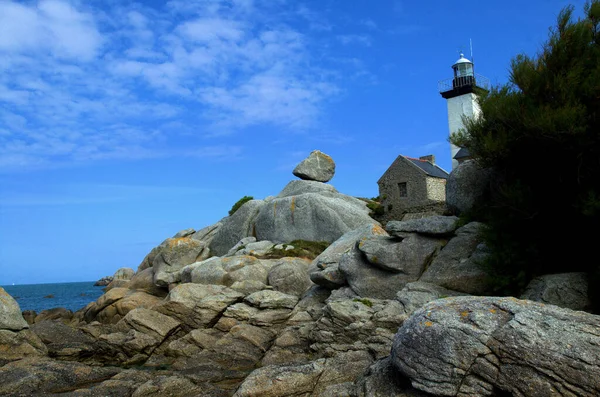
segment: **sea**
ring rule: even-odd
[[[89,303],[98,299],[103,293],[103,287],[94,286],[95,281],[89,281],[85,282],[54,283],[40,284],[12,285],[2,286],[18,303],[22,311],[33,310],[39,313],[44,310],[61,307],[71,310],[74,312],[84,307]]]

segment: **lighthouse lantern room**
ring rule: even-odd
[[[459,58],[452,66],[454,73],[453,78],[440,81],[438,85],[440,94],[447,100],[448,112],[448,122],[450,135],[464,128],[463,116],[470,117],[478,117],[480,113],[480,109],[477,100],[477,94],[478,90],[487,90],[489,87],[489,80],[482,76],[474,73],[474,64],[461,53]],[[461,148],[451,144],[452,169],[453,169],[459,164],[455,157]]]

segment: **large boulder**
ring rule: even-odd
[[[161,249],[152,262],[152,266],[154,270],[154,283],[159,286],[165,287],[172,283],[180,281],[177,277],[178,271],[187,265],[194,263],[203,258],[202,254],[206,247],[202,242],[187,236],[188,237],[171,238],[166,240]]]
[[[8,362],[19,360],[29,357],[39,357],[47,354],[47,348],[37,335],[29,329],[24,329],[17,332],[0,329],[0,366],[1,366]],[[0,375],[0,379],[3,379],[1,373]]]
[[[154,284],[154,269],[150,267],[138,272],[133,276],[129,282],[128,287],[131,290],[143,291],[151,295],[162,297],[166,296],[168,292],[166,288],[158,286]]]
[[[457,214],[469,211],[483,202],[488,192],[491,175],[491,170],[482,168],[473,160],[468,160],[458,165],[450,174],[446,184],[446,202],[448,209]]]
[[[501,394],[521,396],[596,396],[600,394],[600,317],[540,303],[512,298],[482,297],[459,297],[437,300],[426,305],[404,322],[395,337],[391,355],[394,365],[402,375],[409,377],[415,388],[435,395],[452,396],[488,396]]]
[[[219,222],[217,223],[206,227],[198,231],[194,231],[194,229],[185,229],[175,234],[172,238],[168,238],[159,245],[153,248],[150,253],[148,253],[138,267],[138,272],[154,266],[154,262],[165,250],[172,246],[174,241],[187,241],[190,239],[195,240],[198,244],[192,244],[191,248],[199,251],[196,256],[196,260],[202,260],[208,258],[210,255],[210,251],[209,246],[216,233],[223,224]],[[201,250],[197,248],[201,246]]]
[[[335,164],[332,158],[319,150],[312,151],[309,156],[298,164],[293,171],[294,175],[304,180],[310,180],[322,182],[327,182],[333,178],[335,171]]]
[[[181,280],[185,283],[190,283],[220,285],[231,287],[237,282],[252,281],[259,282],[266,286],[268,282],[268,267],[260,260],[252,256],[234,256],[232,257],[213,257],[204,261],[192,264],[184,268],[181,272]]]
[[[411,233],[405,235],[405,238],[399,238],[380,236],[376,236],[364,238],[358,243],[357,247],[364,255],[369,262],[374,266],[390,272],[401,273],[412,276],[415,281],[419,278],[433,257],[442,247],[447,242],[444,240],[436,239]]]
[[[397,293],[408,283],[417,281],[434,255],[444,244],[444,240],[426,237],[415,234],[407,234],[405,239],[401,240],[383,236],[376,236],[362,239],[352,248],[341,257],[339,265],[339,270],[355,293],[363,297],[370,297],[382,299],[394,299]]]
[[[130,311],[137,308],[150,308],[161,302],[161,298],[147,293],[143,291],[131,290],[124,288],[115,288],[110,290],[95,301],[87,305],[82,311],[83,319],[88,322],[96,320],[102,323],[117,323]]]
[[[339,263],[344,253],[354,248],[357,242],[365,238],[376,236],[389,236],[378,224],[370,223],[348,232],[343,235],[329,246],[329,247],[313,260],[310,269],[310,278],[316,284],[332,289],[337,289],[346,284],[346,279],[339,270]]]
[[[476,222],[472,222],[456,230],[456,237],[452,238],[436,257],[431,264],[423,274],[419,281],[438,285],[451,290],[473,295],[484,295],[491,292],[488,275],[481,266],[487,255],[487,250],[480,235],[483,224]]]
[[[300,296],[313,285],[309,277],[309,271],[310,261],[302,258],[291,258],[288,257],[279,259],[273,267],[269,270],[268,277],[268,284],[278,291],[289,294]]]
[[[257,239],[283,243],[295,240],[322,241],[333,242],[346,233],[363,225],[375,223],[369,215],[369,210],[364,202],[353,197],[327,191],[313,192],[311,187],[305,193],[303,189],[296,189],[296,195],[280,195],[262,206],[256,219],[255,227]]]
[[[19,305],[4,289],[0,287],[0,329],[15,331],[19,331],[30,327],[23,317]]]
[[[262,200],[250,200],[242,205],[233,215],[225,218],[221,221],[222,225],[216,233],[210,244],[209,248],[212,255],[220,256],[224,255],[243,238],[251,236],[255,236],[254,223],[260,209],[266,203]]]
[[[536,278],[531,281],[521,297],[521,299],[525,299],[554,305],[575,310],[591,310],[592,304],[588,296],[588,277],[586,273],[564,273],[562,274],[553,274],[541,276]]]
[[[170,317],[153,310],[139,308],[129,312],[122,320],[118,322],[116,326],[117,330],[125,333],[132,330],[145,334],[159,341],[163,341],[168,336],[177,328],[182,324],[180,322]]]
[[[455,216],[449,216],[435,215],[426,217],[400,221],[391,221],[387,223],[386,230],[390,235],[403,237],[404,233],[416,233],[433,236],[447,236],[452,235],[457,228],[457,224],[458,218]]]
[[[212,326],[228,306],[242,300],[243,295],[229,288],[218,285],[207,285],[186,283],[179,285],[170,291],[165,301],[155,307],[156,311],[177,319],[191,328],[195,328]]]

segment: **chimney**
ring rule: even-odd
[[[430,162],[431,164],[435,164],[435,156],[433,155],[425,155],[427,156],[422,156],[418,158],[421,160],[422,160]]]

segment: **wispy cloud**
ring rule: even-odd
[[[359,24],[371,30],[376,30],[378,29],[378,25],[371,19],[364,19],[360,21],[359,20]]]
[[[336,36],[339,41],[343,44],[345,45],[358,44],[366,46],[371,46],[372,42],[370,36],[366,35],[353,34],[349,34],[347,35],[340,35]]]
[[[178,148],[176,138],[180,130],[171,127],[182,121],[202,126],[200,135],[217,136],[260,124],[277,126],[287,129],[309,128],[318,121],[323,103],[340,92],[334,73],[330,73],[311,57],[311,41],[304,33],[286,22],[291,10],[317,26],[319,19],[324,29],[326,20],[306,8],[286,9],[283,1],[241,0],[221,0],[171,1],[161,10],[138,5],[113,3],[112,8],[94,8],[93,4],[62,0],[41,0],[37,2],[20,3],[9,1],[0,1],[0,171],[53,166],[106,159],[138,159],[190,154],[213,159],[223,158],[215,148],[228,145],[207,145],[198,139],[197,147]],[[229,158],[241,155],[241,148],[227,151]]]

